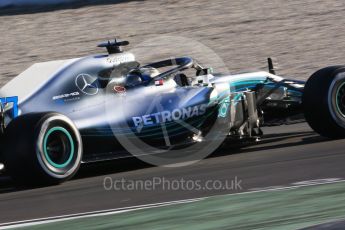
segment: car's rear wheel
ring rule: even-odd
[[[5,166],[15,181],[26,184],[57,184],[69,179],[78,171],[80,165],[82,154],[82,141],[79,132],[71,120],[61,114],[53,113],[33,113],[20,116],[11,122],[6,129],[5,136],[6,144],[4,152],[5,162]]]
[[[310,126],[317,132],[322,135],[331,138],[345,138],[345,66],[332,66],[320,70],[313,74],[307,82],[304,89],[303,102],[305,117]]]

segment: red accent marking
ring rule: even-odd
[[[125,93],[126,91],[125,87],[121,86],[114,86],[114,88],[113,88],[116,93]]]

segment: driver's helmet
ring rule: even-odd
[[[147,82],[151,80],[154,77],[160,74],[158,70],[156,68],[150,67],[141,67],[143,68],[134,69],[130,71],[127,75],[126,80],[126,85],[129,86],[134,86],[139,84],[143,82]]]

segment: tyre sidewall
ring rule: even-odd
[[[327,67],[318,71],[311,76],[306,83],[302,99],[303,103],[304,113],[306,120],[313,130],[324,136],[331,138],[341,138],[345,137],[345,130],[342,121],[337,118],[334,113],[333,108],[334,108],[334,104],[331,96],[334,89],[332,83],[334,82],[338,82],[338,80],[335,80],[339,74],[345,73],[345,69],[344,66],[330,66],[332,67]]]
[[[335,123],[344,129],[345,129],[345,116],[340,113],[337,108],[337,101],[336,99],[338,90],[341,85],[345,83],[345,68],[341,68],[336,71],[333,79],[328,90],[327,100],[328,108],[329,112],[333,119]]]
[[[44,173],[55,179],[63,179],[68,178],[74,175],[78,169],[80,165],[82,153],[82,145],[80,136],[78,131],[70,120],[64,116],[59,114],[50,114],[42,118],[37,128],[36,136],[35,141],[36,139],[35,151],[37,160]],[[47,158],[47,154],[45,154],[44,148],[44,140],[46,136],[48,131],[56,127],[60,127],[66,129],[71,136],[73,140],[73,144],[75,149],[70,163],[64,167],[59,168],[51,164]]]
[[[71,178],[78,170],[81,162],[82,154],[82,141],[79,132],[70,119],[63,115],[56,113],[32,113],[22,115],[11,122],[6,129],[5,136],[4,156],[5,160],[5,166],[16,183],[20,185],[25,185],[58,184]],[[56,126],[65,128],[73,137],[75,148],[75,157],[72,162],[74,163],[69,168],[58,171],[48,163],[43,150],[44,137],[49,129]]]

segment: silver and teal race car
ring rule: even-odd
[[[205,68],[190,57],[182,57],[164,60],[143,65],[137,62],[133,54],[121,49],[129,42],[117,40],[100,44],[108,50],[107,54],[95,55],[74,59],[35,64],[7,84],[0,90],[1,110],[0,116],[1,136],[0,162],[5,171],[18,183],[35,183],[56,184],[70,179],[78,170],[81,163],[96,162],[134,156],[143,157],[153,164],[169,164],[175,159],[186,161],[193,160],[192,156],[202,159],[213,151],[223,143],[256,142],[263,136],[262,127],[267,126],[287,124],[305,119],[316,132],[330,138],[345,138],[345,66],[328,67],[318,71],[306,82],[283,78],[275,74],[271,59],[268,59],[269,71],[248,73],[234,75],[213,73],[212,68]]]

